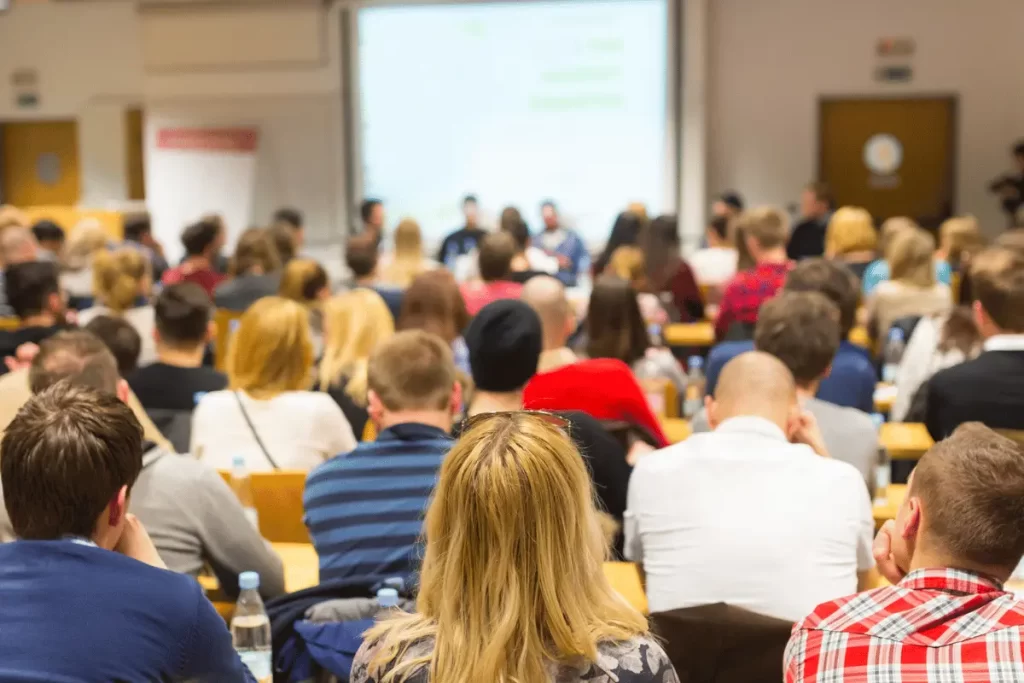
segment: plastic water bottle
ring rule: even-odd
[[[905,342],[903,329],[897,328],[892,328],[889,333],[888,339],[884,348],[882,377],[883,381],[890,384],[895,383],[899,366],[903,356],[905,348]]]
[[[378,614],[378,618],[389,615],[393,610],[397,610],[399,605],[399,595],[397,589],[390,587],[383,587],[378,590],[376,594],[379,608]]]
[[[239,575],[240,593],[230,627],[234,647],[243,663],[259,683],[271,683],[273,678],[271,631],[270,622],[258,591],[259,585],[259,573],[248,571]]]
[[[662,326],[657,323],[652,323],[648,325],[648,333],[651,346],[658,348],[662,347],[663,343],[662,336]]]
[[[887,493],[891,482],[891,458],[888,451],[881,443],[879,446],[875,470],[875,481],[874,504],[879,505],[884,505],[888,503]],[[881,413],[873,413],[871,417],[877,431],[880,431],[885,419]]]
[[[255,505],[251,477],[247,468],[244,456],[236,455],[233,459],[230,482],[230,486],[241,503],[247,519],[258,529],[258,513]]]
[[[691,356],[688,360],[688,366],[687,383],[683,408],[685,419],[692,419],[702,408],[704,404],[704,396],[706,384],[706,380],[703,369],[704,359],[699,356]]]

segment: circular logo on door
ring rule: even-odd
[[[894,173],[900,168],[903,158],[903,146],[896,137],[887,133],[874,134],[866,143],[863,152],[864,163],[871,172],[877,175],[890,175]]]
[[[54,153],[47,152],[39,155],[36,160],[36,170],[37,178],[42,184],[49,185],[54,185],[59,182],[61,175],[60,157]]]

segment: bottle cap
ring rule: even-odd
[[[247,571],[239,574],[239,586],[241,590],[258,589],[260,584],[260,580],[258,572],[252,571]]]
[[[876,412],[871,414],[871,418],[876,430],[880,429],[885,422],[885,418],[883,414]]]
[[[393,588],[382,588],[377,591],[377,599],[380,607],[384,608],[397,607],[398,605],[398,592]]]
[[[898,327],[890,328],[888,339],[891,340],[895,340],[904,341],[904,330]]]
[[[688,358],[688,366],[691,368],[702,368],[704,363],[704,359],[700,356],[695,355]]]
[[[240,454],[233,455],[232,464],[234,468],[241,468],[245,467],[246,463],[245,456]]]

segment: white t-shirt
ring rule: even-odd
[[[779,427],[760,417],[736,417],[723,422],[715,432],[694,435],[685,441],[639,459],[630,480],[625,521],[626,558],[641,562],[646,573],[649,606],[651,613],[718,602],[724,602],[765,615],[797,622],[819,604],[857,592],[857,572],[869,570],[874,564],[871,549],[874,528],[871,504],[861,475],[849,464],[816,455],[809,446],[790,444]]]
[[[154,363],[158,360],[154,334],[155,326],[155,309],[150,305],[141,306],[126,310],[120,315],[105,306],[97,305],[81,311],[78,315],[78,325],[84,327],[94,318],[105,315],[109,317],[121,317],[137,331],[141,339],[141,349],[137,365],[141,367]]]
[[[688,261],[698,285],[715,286],[721,286],[728,282],[737,272],[738,253],[735,249],[724,247],[709,247],[697,251],[691,255]]]
[[[280,469],[306,471],[337,455],[350,452],[357,444],[350,425],[334,400],[326,393],[307,391],[284,392],[268,400],[257,400],[239,391],[244,408],[261,441]],[[274,467],[264,453],[240,408],[234,391],[218,391],[204,395],[193,412],[190,453],[214,469],[230,469],[235,455],[244,455],[249,471],[273,471]]]

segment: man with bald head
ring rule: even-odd
[[[576,326],[576,319],[571,305],[567,298],[565,287],[559,279],[549,276],[534,276],[525,283],[520,299],[536,311],[541,320],[543,333],[543,346],[537,370],[541,374],[575,363],[578,359],[574,352],[566,345]]]
[[[640,459],[630,481],[625,518],[626,557],[643,565],[651,613],[721,602],[769,616],[795,622],[819,603],[853,593],[868,584],[873,566],[872,551],[873,519],[871,503],[859,472],[849,464],[830,459],[814,417],[800,408],[794,378],[782,361],[766,353],[754,351],[739,355],[724,367],[714,395],[705,401],[711,430]]]

